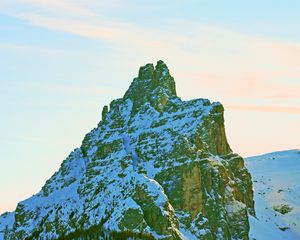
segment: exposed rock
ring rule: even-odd
[[[138,236],[145,239],[161,238],[166,239],[248,239],[249,226],[247,213],[254,214],[254,207],[251,177],[244,165],[244,160],[232,152],[227,142],[225,131],[222,105],[205,99],[197,99],[189,101],[183,101],[176,95],[175,82],[164,62],[158,61],[156,66],[148,64],[140,68],[138,76],[134,80],[123,98],[112,101],[109,108],[105,106],[102,112],[102,120],[95,129],[86,135],[80,148],[74,150],[62,164],[59,170],[46,183],[40,192],[19,204],[9,222],[6,214],[0,217],[0,238],[13,239],[73,239],[98,238],[105,235],[115,236]]]
[[[103,108],[102,113],[102,121],[105,121],[107,113],[108,113],[108,106],[105,105]]]
[[[293,209],[293,208],[286,204],[280,204],[282,205],[274,206],[273,205],[273,209],[278,212],[282,214],[286,214],[292,211]]]

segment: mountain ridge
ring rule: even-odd
[[[251,176],[245,167],[243,158],[232,152],[226,138],[223,113],[225,108],[219,103],[212,103],[206,99],[195,99],[183,102],[176,94],[175,82],[164,62],[160,60],[156,65],[148,64],[140,68],[138,76],[133,81],[123,97],[112,101],[109,106],[103,106],[102,119],[96,127],[84,137],[82,145],[71,153],[62,163],[60,168],[45,184],[40,192],[18,204],[15,212],[0,216],[0,238],[13,239],[57,239],[64,238],[81,239],[126,236],[130,235],[146,239],[154,238],[159,239],[248,239],[249,228],[248,213],[255,216]]]

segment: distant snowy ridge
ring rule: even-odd
[[[253,157],[246,158],[246,165],[252,176],[254,191],[255,209],[257,218],[250,216],[250,237],[253,239],[262,240],[266,239],[287,240],[293,240],[300,239],[300,150],[294,148],[294,150],[275,152]]]

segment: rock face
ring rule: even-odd
[[[249,226],[248,221],[248,213],[254,215],[254,206],[251,176],[244,165],[244,160],[238,155],[232,152],[226,140],[223,115],[223,106],[219,103],[213,103],[205,99],[183,101],[177,96],[174,80],[164,62],[158,61],[156,66],[148,64],[140,68],[139,73],[123,97],[115,100],[103,108],[102,119],[97,127],[86,135],[80,148],[75,149],[62,163],[61,167],[45,184],[40,192],[28,199],[19,203],[14,213],[4,213],[0,218],[0,239],[99,239],[103,236],[119,239],[123,236],[133,236],[143,239],[248,239]]]

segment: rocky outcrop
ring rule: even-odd
[[[122,235],[147,239],[159,238],[166,239],[248,239],[249,226],[248,221],[248,213],[255,215],[251,177],[244,165],[244,160],[232,152],[227,142],[225,131],[222,105],[205,99],[182,101],[176,94],[175,83],[165,63],[159,60],[156,65],[148,64],[140,68],[138,76],[133,81],[123,98],[112,101],[109,107],[105,106],[102,112],[102,119],[98,126],[85,136],[80,148],[74,150],[62,164],[59,170],[46,182],[41,191],[32,197],[18,204],[16,212],[0,216],[0,238],[13,239],[71,239],[100,238],[100,236],[110,236],[117,239]]]

